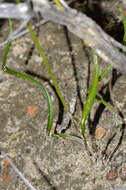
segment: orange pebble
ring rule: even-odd
[[[27,111],[26,111],[28,116],[31,118],[35,117],[38,112],[38,108],[34,105],[29,106],[27,107]]]
[[[10,166],[10,164],[7,159],[6,161],[5,159],[4,164],[5,169],[6,168]],[[13,162],[15,161],[11,158],[8,158]]]
[[[2,180],[6,183],[8,183],[9,179],[9,178],[8,174],[5,174],[1,175]]]
[[[117,170],[115,169],[113,170],[112,170],[106,175],[106,179],[109,180],[115,180],[118,176]]]
[[[100,127],[96,129],[95,134],[96,139],[99,140],[105,136],[106,134],[106,130],[104,128]]]
[[[15,175],[14,174],[10,172],[5,172],[7,173],[4,173],[1,175],[0,176],[3,181],[4,184],[8,185],[15,181]]]

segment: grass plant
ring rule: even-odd
[[[88,95],[86,99],[86,102],[83,109],[81,118],[75,118],[73,115],[73,119],[80,125],[81,129],[81,133],[84,138],[85,134],[86,124],[89,114],[91,113],[92,107],[94,104],[95,100],[99,100],[102,104],[104,104],[115,116],[116,114],[113,107],[98,95],[98,85],[99,81],[103,80],[104,78],[112,68],[113,67],[109,66],[100,74],[99,67],[98,58],[94,50],[93,53],[94,73],[93,81],[88,90]],[[47,130],[50,135],[51,131],[53,119],[53,106],[51,98],[48,92],[44,86],[42,85],[36,80],[30,76],[13,70],[7,67],[7,60],[9,52],[11,46],[11,42],[9,39],[7,44],[3,59],[2,70],[7,73],[19,78],[21,78],[30,82],[41,89],[48,103],[48,119]],[[28,25],[28,28],[34,42],[40,54],[47,69],[49,75],[51,79],[57,93],[63,105],[66,112],[70,111],[69,110],[67,106],[64,98],[59,88],[50,66],[46,57],[41,47],[37,37],[32,29],[31,25]],[[25,183],[31,190],[36,190],[24,177],[22,174],[15,166],[7,156],[3,153],[5,157],[10,163],[12,167],[15,171]],[[78,137],[67,134],[52,134],[53,137],[63,138],[67,138],[75,140],[80,140],[81,136],[80,138]],[[121,8],[120,9],[124,26],[124,35],[123,42],[126,46],[126,19],[124,18],[124,14]],[[9,20],[10,32],[11,35],[13,31],[12,22],[13,21]],[[61,8],[61,3],[57,0],[53,0],[56,4],[58,6]],[[16,0],[17,3],[20,3],[20,0]]]
[[[99,71],[98,58],[94,50],[93,54],[94,70],[94,76],[93,81],[88,91],[88,94],[85,105],[83,109],[82,115],[81,119],[73,117],[73,119],[81,126],[81,130],[83,137],[85,134],[85,130],[86,122],[91,111],[93,105],[96,99],[100,100],[109,110],[114,112],[112,108],[108,103],[103,100],[99,98],[97,98],[98,86],[98,82],[104,78],[112,67],[111,66],[107,67],[101,75],[100,76]],[[51,133],[51,129],[53,120],[53,107],[51,99],[48,92],[47,91],[40,83],[30,76],[10,69],[6,66],[7,64],[7,58],[9,51],[11,43],[9,39],[4,55],[2,69],[9,74],[13,75],[19,78],[22,78],[29,81],[34,84],[41,89],[44,94],[45,98],[46,97],[48,104],[48,121],[47,130],[49,134]],[[35,33],[30,24],[28,26],[29,31],[36,46],[40,54],[47,69],[49,75],[51,79],[57,93],[63,105],[66,112],[70,112],[69,111],[64,98],[59,88],[54,75],[53,74],[51,70],[51,68],[45,55],[43,50],[42,49],[37,37]],[[54,135],[53,133],[53,136],[66,137],[68,138],[68,136],[70,137],[71,136],[66,134],[62,135],[56,134]],[[12,33],[12,23],[10,19],[9,21],[10,29],[10,33]],[[74,138],[72,135],[71,138]]]
[[[79,125],[81,125],[81,130],[83,137],[85,133],[85,128],[86,122],[91,111],[93,105],[96,99],[100,100],[110,111],[115,114],[114,110],[112,108],[108,103],[103,100],[96,97],[97,95],[98,89],[98,85],[99,81],[103,80],[103,79],[108,73],[112,68],[112,66],[108,66],[101,74],[100,76],[99,71],[98,59],[97,54],[96,56],[95,51],[93,51],[93,57],[94,67],[95,69],[94,76],[92,84],[89,89],[88,92],[89,90],[88,96],[86,100],[85,106],[84,106],[81,119],[73,117],[74,121],[75,119],[77,123],[78,122]],[[66,104],[65,100],[59,88],[55,78],[52,72],[47,59],[43,51],[36,35],[31,26],[32,25],[28,25],[29,31],[39,52],[42,58],[43,58],[44,64],[45,64],[49,75],[51,79],[57,93],[63,105],[66,112],[68,112],[68,108]],[[61,135],[61,134],[53,134],[53,136],[58,137],[58,135],[60,136],[59,137],[69,138],[67,134]],[[69,135],[70,138],[74,138],[74,137]],[[50,133],[51,131],[51,127],[49,132]]]
[[[112,66],[108,66],[100,75],[99,70],[98,58],[94,50],[93,52],[94,74],[93,81],[91,85],[88,90],[88,95],[82,113],[81,119],[73,117],[73,118],[81,127],[81,132],[83,137],[85,134],[85,130],[86,122],[91,111],[93,105],[96,99],[98,100],[108,108],[114,115],[116,114],[112,106],[110,105],[98,95],[98,85],[99,81],[103,80],[103,79],[108,73],[112,68]],[[19,72],[14,71],[10,69],[6,66],[7,64],[7,58],[9,51],[11,43],[9,39],[6,49],[3,60],[2,70],[6,72],[19,78],[22,78],[29,81],[34,84],[41,89],[48,102],[48,121],[47,130],[50,135],[53,119],[53,107],[51,99],[47,90],[40,83],[30,76]],[[30,24],[28,24],[28,28],[34,42],[42,58],[47,70],[50,77],[57,93],[61,101],[66,112],[70,112],[64,98],[59,88],[56,80],[54,75],[53,74],[50,66],[42,48],[35,33]],[[124,14],[121,7],[120,6],[120,11],[122,16],[122,20],[124,25],[124,34],[123,43],[126,44],[126,20],[124,16]],[[59,137],[70,137],[70,135],[64,134],[54,134],[52,135],[56,137],[59,135]],[[60,9],[62,7],[61,3],[57,0],[53,0]],[[13,21],[9,20],[10,32],[12,35],[12,22]],[[20,3],[20,0],[16,0],[17,3]]]

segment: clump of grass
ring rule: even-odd
[[[84,106],[81,119],[75,118],[73,116],[73,119],[77,121],[81,126],[81,130],[83,137],[85,133],[85,128],[86,122],[90,113],[95,100],[98,98],[96,98],[98,90],[98,85],[99,81],[103,80],[103,79],[108,73],[112,68],[111,66],[108,66],[101,74],[100,76],[99,71],[98,58],[94,50],[93,54],[94,70],[95,70],[94,75],[93,81],[91,86],[90,87],[88,91],[89,91],[88,96],[86,100],[85,106]],[[52,72],[47,59],[42,49],[35,33],[30,25],[28,25],[29,30],[31,35],[38,50],[43,59],[44,63],[45,64],[49,75],[56,90],[57,94],[58,94],[61,101],[63,105],[66,112],[68,112],[68,108],[65,101],[64,97],[63,97],[61,92],[56,81],[54,76]],[[112,110],[112,107],[106,102],[102,100],[102,103],[104,103],[104,105],[108,107],[109,110]],[[64,135],[55,134],[55,135],[53,133],[53,136],[59,136],[65,137],[65,133]],[[68,138],[68,136],[66,133],[66,137]],[[51,127],[49,132],[50,133],[51,131]]]
[[[98,92],[98,85],[99,81],[103,80],[103,79],[113,67],[109,66],[100,74],[99,67],[98,58],[94,50],[93,52],[94,73],[93,81],[91,85],[88,90],[88,95],[83,109],[81,118],[77,118],[73,117],[74,120],[80,125],[82,137],[84,137],[85,136],[86,124],[88,118],[94,104],[95,100],[99,100],[102,104],[104,104],[115,116],[116,114],[112,106],[107,103],[106,101],[99,97]],[[53,106],[51,98],[46,88],[33,78],[31,76],[18,72],[14,71],[7,67],[7,59],[9,51],[11,45],[11,41],[9,39],[7,44],[3,59],[2,70],[7,73],[15,76],[16,77],[21,78],[30,82],[34,84],[41,89],[48,103],[48,119],[47,130],[50,135],[51,133],[53,118]],[[38,50],[43,60],[56,91],[63,105],[66,112],[69,112],[68,106],[67,106],[64,98],[59,88],[50,66],[46,57],[41,47],[37,37],[32,29],[31,25],[28,25],[28,27],[29,31]],[[5,153],[2,153],[11,165],[12,167],[19,176],[31,190],[36,190],[24,177],[23,175],[15,166],[9,159]],[[80,138],[72,135],[66,134],[52,134],[53,137],[58,137],[67,138],[80,141],[81,137]],[[125,21],[123,17],[122,16],[124,25],[125,33],[123,40],[123,41],[126,45],[126,19]],[[12,22],[13,21],[9,20],[10,32],[12,35]],[[52,0],[60,7],[61,5],[58,0]],[[20,0],[16,0],[17,3],[20,3]],[[123,13],[121,12],[123,16],[124,16]]]
[[[112,67],[110,65],[100,76],[99,71],[98,58],[94,51],[93,53],[94,67],[94,75],[93,82],[88,91],[88,94],[85,105],[83,109],[82,115],[81,119],[73,117],[74,121],[75,119],[81,127],[81,131],[83,136],[85,135],[85,128],[86,122],[90,113],[95,100],[96,100],[96,98],[98,90],[98,82],[104,78],[108,72]],[[47,130],[50,135],[51,132],[52,125],[53,119],[53,107],[51,99],[48,92],[47,91],[41,84],[30,76],[19,72],[14,71],[10,69],[6,66],[7,62],[7,58],[9,51],[11,43],[9,39],[5,52],[2,67],[3,71],[4,71],[19,78],[22,78],[29,81],[34,84],[41,89],[44,94],[45,98],[46,97],[48,104],[48,121]],[[49,75],[51,79],[57,93],[63,105],[66,112],[69,112],[64,98],[59,88],[55,78],[51,70],[51,68],[45,55],[41,47],[37,37],[31,26],[32,25],[28,25],[28,29],[39,52],[47,69]],[[12,24],[11,20],[9,20],[10,28],[10,33],[12,33]],[[102,101],[100,100],[106,106],[111,110],[109,105],[103,100]],[[65,135],[60,135],[60,137],[65,137]],[[67,137],[68,137],[67,133],[66,136]]]
[[[81,141],[85,139],[86,122],[87,122],[89,115],[90,114],[95,101],[97,100],[99,101],[106,106],[108,110],[111,111],[114,116],[118,116],[117,115],[115,112],[113,107],[103,99],[99,96],[98,91],[98,85],[99,81],[103,80],[103,78],[107,75],[110,70],[112,70],[112,66],[108,66],[100,75],[99,70],[98,58],[94,51],[93,50],[93,54],[94,70],[94,74],[93,81],[88,90],[88,94],[85,105],[84,106],[82,113],[81,119],[78,118],[73,116],[73,120],[74,120],[80,125],[81,129],[81,134],[84,139],[80,137],[72,136],[74,135],[62,134],[53,134],[54,138],[55,137],[69,138],[74,140]]]
[[[100,75],[99,70],[98,58],[94,50],[93,52],[94,72],[94,76],[93,81],[88,91],[88,95],[83,109],[81,119],[73,117],[74,120],[80,125],[81,129],[82,136],[84,136],[85,135],[86,123],[89,115],[91,111],[93,105],[96,99],[97,99],[102,103],[114,114],[115,114],[114,110],[113,109],[109,104],[99,97],[97,93],[98,91],[98,85],[99,81],[103,80],[103,79],[108,73],[112,68],[111,66],[108,66]],[[48,92],[40,83],[30,76],[19,72],[14,71],[10,69],[6,66],[7,64],[7,58],[9,51],[11,43],[9,39],[5,52],[3,62],[2,69],[9,74],[13,75],[19,78],[22,78],[29,81],[34,84],[41,89],[44,94],[45,98],[46,97],[48,104],[48,121],[47,130],[50,135],[51,133],[51,131],[53,119],[53,107],[51,99]],[[49,75],[51,79],[57,93],[61,101],[66,112],[69,112],[69,110],[64,98],[59,88],[56,80],[54,75],[53,74],[50,66],[42,48],[35,33],[30,24],[28,24],[28,28],[34,42],[40,54],[47,69]],[[60,9],[62,5],[61,4],[58,0],[53,0]],[[12,35],[12,24],[11,20],[9,20],[10,28],[10,32]],[[65,135],[53,134],[55,136],[59,135],[60,136],[65,137]],[[18,4],[19,2],[20,4],[20,0],[16,0]],[[126,30],[126,24],[124,21],[125,26],[125,32]],[[124,42],[126,42],[126,40],[124,37]],[[68,137],[67,133],[66,136],[67,137]],[[124,20],[124,16],[123,19]]]

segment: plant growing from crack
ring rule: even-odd
[[[72,116],[73,119],[81,125],[81,129],[82,135],[83,137],[85,134],[85,128],[86,122],[90,113],[95,100],[97,95],[98,89],[98,85],[99,81],[103,79],[111,68],[111,66],[109,66],[100,76],[99,71],[98,58],[94,51],[93,53],[94,71],[94,76],[93,81],[88,91],[88,94],[85,105],[83,109],[82,115],[81,119],[76,118]],[[49,114],[48,121],[47,130],[50,135],[51,132],[52,123],[53,119],[53,115],[52,102],[48,92],[47,91],[41,84],[30,76],[19,72],[14,71],[7,67],[7,56],[9,52],[9,49],[11,44],[10,40],[9,40],[6,48],[3,60],[2,70],[7,73],[15,76],[19,78],[22,78],[31,82],[41,89],[44,94],[45,98],[46,97],[48,104],[48,116]],[[30,25],[28,25],[28,27],[29,31],[38,50],[40,54],[43,59],[45,65],[47,69],[49,75],[51,79],[57,93],[61,101],[66,112],[69,112],[69,110],[67,106],[64,98],[59,88],[55,78],[51,70],[51,68],[45,55],[42,49],[35,33]],[[53,134],[53,136],[65,137],[67,137],[71,135],[63,134]],[[106,103],[102,100],[99,100],[106,106],[112,111],[112,107]],[[10,33],[12,33],[12,24],[11,20],[9,20],[10,28]]]
[[[69,111],[68,107],[62,94],[59,88],[54,75],[53,74],[51,70],[51,68],[45,55],[43,51],[36,35],[30,24],[28,24],[28,28],[34,42],[40,54],[47,69],[49,75],[55,88],[55,89],[66,112],[70,114],[71,118],[81,126],[81,133],[84,138],[85,133],[86,125],[87,120],[90,113],[93,105],[96,99],[97,99],[103,104],[114,114],[115,114],[114,109],[106,102],[98,96],[98,85],[99,81],[103,80],[103,79],[108,73],[112,68],[111,66],[108,66],[100,75],[99,70],[98,58],[94,50],[93,53],[94,73],[93,81],[90,87],[89,87],[87,99],[83,109],[81,118],[80,119],[73,116],[72,115]],[[30,76],[19,72],[14,71],[7,67],[7,58],[9,51],[11,43],[9,39],[8,42],[5,52],[3,60],[2,70],[7,73],[15,76],[19,78],[22,78],[34,84],[41,89],[44,94],[45,98],[46,97],[48,104],[48,121],[47,130],[49,135],[51,134],[51,130],[53,121],[53,107],[51,99],[48,92],[40,83]],[[65,134],[52,134],[52,136],[59,137],[74,138],[78,138],[76,137]],[[13,21],[9,20],[10,30],[10,34],[12,34],[12,22]],[[61,9],[61,5],[60,2],[57,1],[59,0],[54,0],[54,1]],[[18,4],[20,1],[21,0],[17,0]]]
[[[63,133],[61,134],[56,134],[58,133],[51,134],[52,125],[53,119],[53,107],[51,98],[46,88],[33,78],[31,76],[18,72],[15,71],[7,67],[7,58],[11,44],[11,40],[8,40],[8,44],[7,44],[3,59],[2,70],[7,73],[19,78],[22,78],[32,83],[41,89],[48,103],[48,121],[47,128],[48,134],[54,137],[59,137],[72,139],[79,140],[80,142],[80,138],[83,142],[85,136],[86,124],[87,121],[90,113],[91,113],[92,107],[97,99],[103,104],[115,115],[117,115],[116,114],[112,106],[110,105],[98,95],[98,85],[99,81],[103,80],[103,79],[113,67],[109,66],[100,74],[99,69],[98,58],[94,50],[93,53],[94,73],[93,81],[91,85],[88,90],[88,95],[83,109],[81,118],[77,118],[73,116],[70,117],[79,124],[81,128],[81,133],[82,137],[78,137],[71,135]],[[51,70],[51,68],[45,55],[41,47],[37,37],[32,29],[31,25],[28,25],[28,29],[40,54],[43,59],[44,63],[46,66],[49,75],[52,81],[56,91],[62,103],[65,110],[65,111],[69,113],[69,110],[64,98],[59,88],[54,75],[53,74]],[[124,25],[124,30],[125,32],[123,40],[124,44],[126,44],[126,20],[124,19],[124,15],[122,11],[122,9],[120,9],[120,10],[122,14],[122,18]],[[13,21],[9,20],[10,31],[10,35],[13,31],[12,30],[12,22]],[[16,169],[11,161],[10,160],[11,165],[15,171],[19,174],[21,173]],[[58,0],[54,0],[55,3],[59,6],[61,5],[59,3],[58,5]],[[33,190],[33,189],[36,190],[34,187],[30,186],[28,187]],[[19,175],[21,179],[25,180],[24,179],[24,178]],[[21,0],[17,0],[18,4]],[[8,160],[8,158],[4,153],[4,155]],[[27,186],[30,183],[26,183]]]

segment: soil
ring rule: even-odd
[[[0,149],[4,150],[13,160],[14,163],[36,189],[47,190],[109,190],[120,187],[126,186],[126,134],[125,130],[126,112],[126,76],[119,73],[118,71],[114,70],[108,74],[99,90],[100,93],[109,104],[113,102],[115,110],[117,106],[120,112],[116,111],[117,115],[114,115],[109,111],[100,103],[96,101],[91,112],[89,120],[86,125],[86,133],[85,135],[88,148],[83,143],[69,139],[49,137],[46,130],[47,126],[48,110],[47,103],[40,89],[39,89],[29,82],[15,77],[0,70]],[[48,23],[43,25],[37,30],[38,38],[45,53],[60,88],[66,100],[68,107],[72,96],[77,89],[78,95],[75,115],[81,119],[82,109],[84,105],[92,75],[93,69],[91,58],[91,50],[84,46],[81,40],[72,34],[63,26],[53,23]],[[33,42],[29,33],[23,37],[13,42],[8,57],[8,67],[19,72],[28,74],[33,77],[46,87],[52,98],[54,107],[54,124],[62,120],[64,113],[63,108],[57,97],[43,61]],[[23,182],[18,178],[10,167],[5,165],[2,155],[0,161],[1,174],[0,175],[0,189],[5,190],[24,190],[28,189]],[[115,17],[116,22],[112,25],[115,31],[116,23],[121,25],[118,14],[118,5],[115,3],[112,10],[110,10],[109,1],[104,1],[101,2],[110,14],[108,16],[112,15],[112,24]],[[7,37],[9,29],[7,22],[1,21],[0,41],[4,41]],[[80,128],[72,121],[65,133],[80,136]],[[99,59],[100,71],[102,72],[108,65]],[[36,111],[33,115],[29,115],[28,110],[29,106],[34,107]],[[2,61],[5,47],[2,47],[0,51],[1,52],[0,61],[0,66],[2,66]],[[89,6],[85,11],[91,13],[92,8],[90,0],[90,7],[86,2],[84,6]],[[17,26],[21,23],[16,21],[14,26]],[[112,89],[110,90],[110,81],[112,81]],[[101,131],[104,133],[102,136]],[[117,16],[115,13],[117,10]]]

